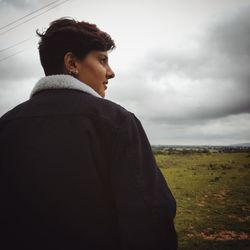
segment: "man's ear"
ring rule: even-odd
[[[72,52],[67,52],[64,56],[64,65],[66,73],[73,75],[77,75],[78,74],[78,70],[76,64],[76,58]]]

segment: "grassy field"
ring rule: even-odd
[[[179,249],[191,250],[222,250],[226,249],[234,250],[243,249],[245,250],[250,249],[250,153],[191,153],[189,154],[156,154],[156,160],[170,187],[177,201],[177,213],[175,223],[178,234],[179,242]]]

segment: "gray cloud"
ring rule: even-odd
[[[250,10],[250,6],[249,6],[234,12],[232,16],[227,18],[226,22],[222,22],[217,24],[216,26],[211,28],[212,35],[208,41],[214,47],[221,52],[231,56],[243,62],[249,60],[250,46],[249,38],[250,36],[249,30],[250,30],[249,14]],[[213,43],[213,39],[216,39],[216,43]]]
[[[30,9],[30,8],[45,4],[50,1],[46,0],[21,0],[23,1],[17,0],[0,0],[0,4],[4,7],[13,7],[19,9]]]
[[[170,124],[165,122],[166,123],[160,123],[145,121],[143,123],[145,126],[146,131],[152,144],[183,144],[216,145],[228,145],[233,143],[240,143],[250,141],[250,135],[249,131],[250,123],[250,114],[240,114],[238,115],[231,115],[223,118],[207,121],[203,121],[199,123],[195,124],[189,124],[185,122],[179,122]]]
[[[11,64],[9,60],[5,60],[0,62],[1,82],[1,91],[2,91],[11,87],[10,81],[11,82],[16,82],[16,85],[18,85],[18,82],[31,78],[35,78],[40,75],[40,76],[44,74],[42,68],[39,63],[38,52],[31,52],[31,55],[29,55],[29,51],[24,51],[24,52],[20,54],[15,56],[11,61]],[[1,58],[4,58],[6,55],[1,54]],[[38,60],[33,60],[33,58],[35,58]]]
[[[221,15],[221,21],[215,23],[202,33],[204,34],[197,38],[193,47],[177,46],[175,50],[167,50],[164,46],[147,53],[137,64],[131,63],[131,68],[124,69],[124,62],[130,57],[138,58],[139,47],[136,43],[126,56],[118,59],[120,72],[116,72],[116,78],[110,81],[107,94],[107,98],[119,103],[136,114],[141,120],[152,144],[227,144],[250,141],[250,100],[249,96],[250,70],[249,48],[250,44],[250,7],[245,8],[230,14],[226,17]],[[0,62],[0,75],[1,79],[0,94],[0,115],[21,102],[27,99],[34,83],[44,74],[39,63],[38,51],[34,49],[29,49],[8,60]],[[52,1],[0,1],[3,21],[10,22],[12,17],[19,17]],[[1,48],[8,46],[18,41],[24,35],[22,26],[16,33],[9,32],[1,42]],[[25,34],[33,34],[35,29],[39,27],[36,19],[34,24],[25,26]],[[156,34],[164,38],[166,34],[161,30]],[[152,46],[158,47],[153,40]],[[118,42],[117,51],[121,49]],[[29,48],[36,48],[35,44]],[[179,36],[173,32],[173,36]],[[18,40],[16,34],[20,35]]]
[[[122,75],[119,81],[125,83],[122,91],[114,86],[115,90],[111,95],[116,96],[126,105],[147,120],[158,122],[174,123],[178,121],[182,121],[188,124],[200,122],[244,113],[250,113],[250,97],[249,99],[250,88],[250,6],[242,10],[236,12],[225,20],[215,24],[208,31],[205,37],[202,38],[199,46],[192,50],[168,51],[153,51],[145,59],[145,61],[139,64],[127,74]]]

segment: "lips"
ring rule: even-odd
[[[105,81],[104,83],[105,91],[107,88],[108,81]]]

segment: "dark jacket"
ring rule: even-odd
[[[173,221],[175,214],[175,201],[155,161],[151,148],[144,131],[139,121],[134,115],[118,105],[109,101],[77,90],[61,89],[41,91],[32,96],[30,100],[21,104],[3,116],[0,120],[0,214],[0,249],[78,249],[95,250],[99,249],[154,250],[176,249],[177,242]]]

